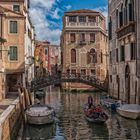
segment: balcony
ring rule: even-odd
[[[80,41],[79,40],[78,45],[86,45],[88,43],[85,41]]]
[[[100,24],[96,22],[68,22],[67,24],[66,22],[66,27],[100,27]]]
[[[134,22],[130,22],[130,23],[120,28],[116,31],[117,35],[117,37],[118,39],[131,33],[135,32],[135,23]]]

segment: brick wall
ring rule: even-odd
[[[21,102],[20,102],[18,97],[0,116],[0,140],[15,140],[18,133],[19,128],[20,130],[22,118],[23,117],[21,111],[22,113],[21,109],[21,105],[20,103],[24,104],[22,105],[25,106],[25,103],[23,93],[21,97]]]

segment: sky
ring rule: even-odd
[[[33,24],[35,28],[36,39],[43,41],[46,40],[55,45],[59,45],[60,41],[60,37],[62,29],[62,18],[64,14],[64,12],[74,10],[83,9],[87,9],[99,11],[106,17],[107,17],[107,9],[108,0],[31,0],[30,3],[31,4],[30,9],[30,16]]]

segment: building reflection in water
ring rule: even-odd
[[[54,128],[50,126],[45,128],[41,130],[41,128],[27,127],[26,134],[28,134],[28,136],[34,136],[42,131],[42,136],[39,137],[45,137],[49,136],[52,137],[51,140],[103,140],[139,140],[140,138],[140,122],[131,120],[125,119],[121,117],[116,114],[111,114],[109,111],[109,118],[107,122],[103,125],[91,124],[86,121],[84,117],[83,109],[83,105],[88,102],[87,101],[88,96],[90,95],[93,97],[95,104],[99,104],[100,100],[100,93],[79,93],[61,92],[58,90],[52,87],[53,91],[49,90],[46,90],[45,102],[51,106],[55,108],[57,118],[55,126],[56,126],[56,130],[54,130]]]
[[[47,125],[26,125],[26,128],[24,134],[25,134],[24,139],[25,140],[40,140],[40,139],[44,140],[53,138],[53,136],[54,136],[56,132],[56,128],[55,124],[51,124]]]

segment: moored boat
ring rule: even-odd
[[[117,100],[106,97],[107,98],[102,98],[100,101],[101,105],[104,106],[109,109],[113,111],[116,111],[117,107],[121,106],[120,105],[118,101]]]
[[[26,110],[25,114],[26,116],[27,123],[32,124],[39,124],[37,125],[45,124],[49,124],[54,122],[54,109],[51,107],[47,105],[42,105],[39,104],[31,106]]]
[[[140,119],[140,105],[134,104],[123,104],[125,105],[121,105],[121,106],[117,108],[118,115],[119,114],[124,117],[126,118],[133,119]]]

